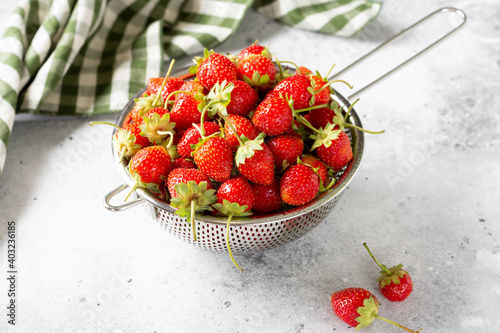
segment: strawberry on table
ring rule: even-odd
[[[211,205],[215,203],[217,199],[210,178],[198,169],[192,169],[178,168],[171,171],[166,182],[171,198],[171,205],[179,209],[175,213],[182,217],[186,217],[191,224],[193,240],[197,242],[197,237],[195,223],[195,214],[207,211],[212,211]]]
[[[363,243],[369,254],[381,269],[380,276],[377,280],[379,283],[379,288],[382,294],[389,300],[395,302],[400,302],[406,299],[411,293],[413,289],[413,282],[408,272],[402,269],[403,265],[402,264],[389,268],[385,265],[381,265],[371,252],[366,243]]]
[[[372,293],[365,289],[361,288],[348,288],[332,293],[331,298],[331,304],[334,312],[340,319],[352,327],[356,327],[356,331],[369,326],[376,318],[390,323],[411,333],[417,333],[420,331],[414,331],[383,317],[378,315],[379,307],[379,303],[376,297]]]
[[[296,164],[286,170],[281,178],[280,185],[280,194],[283,201],[291,205],[299,206],[307,203],[313,200],[316,196],[320,188],[320,178],[311,167],[303,164]]]

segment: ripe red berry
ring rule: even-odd
[[[297,163],[297,158],[302,154],[304,147],[304,142],[300,137],[288,135],[278,135],[280,136],[271,137],[266,143],[273,155],[274,164],[277,170],[281,170],[285,167],[293,165]]]
[[[216,181],[223,182],[230,179],[233,165],[233,153],[231,147],[226,139],[216,136],[214,137],[210,137],[205,141],[201,143],[194,153],[194,159],[195,163],[199,168],[200,170]]]
[[[408,272],[402,269],[403,265],[402,264],[389,268],[387,266],[380,264],[371,252],[366,243],[362,243],[373,259],[381,269],[379,278],[377,280],[379,283],[379,288],[382,294],[389,300],[395,302],[400,302],[406,299],[411,293],[413,289],[413,282]]]
[[[314,199],[318,192],[320,187],[320,181],[319,177],[312,169],[312,168],[303,164],[296,164],[285,171],[280,182],[280,194],[283,201],[291,205],[299,206],[309,202]]]
[[[252,190],[254,194],[254,200],[253,209],[255,212],[267,214],[279,210],[282,206],[282,202],[280,194],[279,181],[276,177],[271,184],[267,185],[251,183]]]
[[[208,56],[198,67],[197,72],[197,77],[199,81],[203,86],[209,90],[218,82],[222,82],[225,80],[229,82],[237,79],[237,75],[236,66],[232,63],[230,59],[224,55],[217,53],[213,53]]]
[[[252,118],[252,123],[262,132],[270,136],[274,136],[282,134],[290,129],[293,118],[293,114],[291,109],[286,100],[282,98],[270,97],[260,103],[255,112]]]

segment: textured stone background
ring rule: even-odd
[[[89,128],[87,119],[19,116],[14,125],[5,170],[0,180],[0,274],[6,272],[6,223],[12,220],[18,223],[19,298],[18,324],[15,332],[354,332],[333,314],[328,298],[333,291],[352,286],[368,288],[379,297],[375,281],[379,271],[361,245],[366,240],[380,260],[389,265],[403,263],[414,279],[414,293],[402,304],[392,304],[381,297],[380,315],[425,332],[498,332],[500,300],[500,98],[500,40],[499,33],[500,1],[423,1],[415,2],[388,0],[379,19],[353,40],[284,28],[251,11],[236,34],[216,51],[235,52],[258,39],[280,57],[326,72],[333,62],[338,70],[386,39],[437,8],[452,5],[465,10],[470,20],[460,32],[406,69],[362,96],[356,107],[366,129],[387,130],[383,135],[367,135],[362,167],[337,206],[324,223],[299,240],[275,250],[236,258],[247,272],[237,272],[226,255],[201,251],[170,236],[151,221],[140,207],[113,214],[102,207],[102,196],[123,182],[113,164],[110,149],[110,128]],[[456,23],[451,16],[444,16],[395,45],[346,78],[358,88]],[[377,321],[365,332],[400,332],[396,327]],[[0,275],[0,309],[6,309],[6,280]],[[14,5],[14,1],[1,3],[0,22],[4,22]],[[118,115],[105,115],[92,119],[114,121]],[[178,59],[178,66],[189,64],[191,59]],[[6,327],[5,315],[0,315],[0,327]]]

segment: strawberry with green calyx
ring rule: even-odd
[[[161,146],[148,146],[138,151],[130,160],[127,171],[134,182],[134,184],[125,199],[125,202],[132,192],[139,188],[144,188],[149,190],[154,193],[159,193],[158,186],[164,182],[172,168],[172,159],[166,148]]]
[[[197,145],[191,146],[194,150],[193,155],[195,163],[201,171],[216,181],[221,182],[228,180],[231,176],[233,165],[233,153],[231,147],[225,138],[213,134],[210,136],[202,138]]]
[[[318,175],[310,166],[303,164],[296,164],[286,170],[280,180],[280,194],[283,201],[288,204],[298,206],[303,205],[313,200],[316,196],[320,188],[320,179]]]
[[[228,114],[233,114],[243,116],[247,116],[255,107],[259,99],[257,92],[248,84],[245,82],[240,80],[237,80],[229,82],[235,86],[231,92],[231,99],[230,103],[226,107]]]
[[[201,124],[194,124],[185,131],[177,145],[177,150],[180,156],[185,157],[191,157],[193,152],[192,145],[196,145],[202,137]],[[204,122],[203,124],[204,130],[204,135],[207,136],[220,132],[220,126],[213,122]]]
[[[107,122],[90,122],[89,125],[93,126],[96,124],[103,124],[112,126],[118,129],[117,133],[115,135],[112,140],[114,148],[121,153],[118,161],[120,164],[124,158],[128,158],[133,156],[141,149],[150,145],[148,138],[141,135],[141,130],[137,124],[132,122],[125,125],[121,128],[114,124]]]
[[[288,101],[283,98],[279,97],[270,96],[260,103],[254,113],[251,120],[258,130],[265,133],[270,136],[274,136],[282,134],[290,129],[294,117],[293,116],[291,105],[294,101]]]
[[[373,259],[381,269],[380,276],[377,280],[379,283],[379,288],[382,294],[389,300],[395,302],[399,302],[404,300],[411,294],[413,287],[413,282],[408,272],[402,269],[403,265],[402,264],[389,268],[385,265],[381,265],[371,252],[366,243],[363,243],[363,245]]]
[[[224,131],[226,139],[235,152],[241,144],[240,139],[244,137],[250,140],[254,139],[259,135],[259,131],[252,123],[248,118],[242,116],[229,114],[226,118],[224,126]],[[236,130],[236,133],[233,131]]]
[[[261,89],[268,89],[274,85],[276,78],[276,68],[273,62],[266,56],[259,54],[251,54],[238,61],[237,72],[238,79],[243,81],[253,87],[257,87]]]
[[[411,330],[399,324],[378,315],[379,307],[379,303],[376,297],[366,289],[360,288],[348,288],[332,293],[331,298],[331,305],[336,315],[343,321],[349,325],[356,328],[357,331],[370,325],[376,318],[390,323],[411,333],[419,333],[421,330],[415,331]]]
[[[211,89],[217,82],[228,81],[232,81],[237,79],[237,72],[236,67],[230,59],[223,54],[215,53],[213,50],[209,51],[205,48],[203,57],[194,57],[195,66],[190,67],[189,72],[192,74],[196,74],[198,80],[202,85],[208,89]]]
[[[174,58],[170,63],[169,68],[166,75],[162,82],[161,86],[158,88],[151,88],[161,92],[155,95],[149,95],[147,92],[149,88],[143,96],[134,100],[135,104],[133,111],[132,109],[133,114],[132,118],[135,122],[142,123],[142,118],[150,109],[164,106],[164,96],[162,96],[165,86],[169,78],[169,76],[175,62]]]
[[[279,179],[275,177],[275,178],[271,184],[267,185],[251,183],[252,190],[254,195],[254,202],[252,210],[256,212],[266,214],[274,212],[282,208],[282,202],[280,194]]]
[[[209,116],[213,117],[217,114],[227,115],[226,107],[228,106],[231,101],[231,93],[234,88],[234,83],[228,83],[225,79],[224,81],[215,83],[211,90],[209,92],[206,98],[207,103],[203,111],[204,112],[206,111]]]
[[[274,178],[274,168],[273,155],[271,151],[264,142],[265,133],[261,133],[253,140],[249,140],[246,138],[241,138],[242,144],[238,149],[235,156],[235,162],[238,170],[244,177],[253,182],[259,184],[267,185],[272,183]]]
[[[266,141],[266,145],[268,146],[271,151],[273,155],[274,165],[277,170],[283,170],[292,165],[296,164],[298,157],[302,154],[304,147],[304,142],[300,137],[287,135],[282,134],[282,135],[272,137]]]
[[[306,154],[301,156],[297,160],[297,164],[304,164],[311,167],[315,173],[319,176],[320,180],[319,192],[324,192],[328,190],[335,184],[336,180],[333,176],[332,179],[328,184],[328,179],[329,175],[327,166],[319,159],[311,155]]]
[[[195,219],[196,214],[206,211],[213,211],[211,205],[215,203],[217,199],[210,179],[198,169],[184,169],[178,168],[171,171],[166,182],[171,197],[170,204],[177,209],[175,214],[187,218],[191,225],[193,236],[193,241],[197,241],[197,236],[196,232]]]
[[[165,139],[167,135],[173,136],[175,133],[174,129],[177,123],[173,122],[170,122],[170,115],[166,109],[162,107],[158,107],[150,110],[145,114],[143,123],[139,127],[141,130],[141,135],[147,137],[151,143],[159,145]]]
[[[173,162],[173,167],[174,169],[178,168],[185,169],[196,169],[196,165],[195,165],[193,160],[189,158],[183,157],[177,157],[179,158],[175,158]]]
[[[262,55],[272,60],[272,55],[268,48],[257,44],[258,41],[255,41],[253,44],[245,48],[238,53],[237,60],[238,62],[250,55],[255,54]]]
[[[224,182],[219,188],[217,192],[217,202],[212,206],[216,209],[223,215],[228,217],[226,225],[226,243],[230,257],[235,266],[242,271],[244,271],[236,262],[232,254],[229,237],[230,233],[230,222],[234,216],[248,216],[253,215],[251,211],[254,200],[254,196],[250,184],[243,176],[239,175]]]

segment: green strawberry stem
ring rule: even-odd
[[[322,132],[317,129],[305,118],[302,115],[298,114],[296,116],[298,121],[315,132],[319,134],[322,134]]]
[[[171,92],[167,97],[165,100],[164,107],[166,109],[168,109],[168,103],[171,97],[171,96],[175,95],[179,93],[185,93],[189,94],[191,93],[187,91],[183,91],[179,90],[177,91]]]
[[[223,115],[220,115],[223,120],[227,123],[232,130],[234,134],[241,146],[245,145],[244,144],[243,140],[241,138],[238,134],[235,127],[234,127],[232,123],[228,121],[227,117]]]
[[[328,82],[324,85],[317,91],[316,90],[315,94],[321,93],[320,92],[328,87],[330,87],[332,83],[340,82],[345,84],[351,89],[353,89],[353,86],[349,84],[349,83],[344,80],[340,79],[336,79]]]
[[[205,139],[205,134],[206,134],[204,126],[204,120],[207,110],[212,106],[216,104],[220,104],[224,102],[220,100],[216,100],[209,103],[205,106],[201,113],[200,122],[200,133],[203,139],[204,137]]]
[[[190,207],[190,212],[191,210],[190,216],[190,220],[192,231],[193,237],[193,241],[197,242],[197,237],[195,221],[196,207],[196,200],[191,200]]]
[[[229,213],[227,222],[226,227],[226,243],[229,255],[233,263],[240,271],[244,271],[237,263],[232,253],[230,245],[229,237],[230,223],[232,218],[234,214],[232,211],[231,213]]]
[[[281,63],[287,63],[291,64],[295,67],[298,72],[299,70],[299,74],[303,74],[300,72],[299,66],[293,62],[291,61],[281,61]]]
[[[322,105],[318,105],[306,108],[295,110],[293,111],[297,113],[298,113],[310,111],[316,109],[327,107],[330,106],[327,104],[320,104]]]
[[[141,187],[141,183],[137,181],[136,180],[130,191],[125,198],[124,201],[125,202],[127,201],[129,197],[132,193],[133,192],[140,187]]]
[[[422,329],[415,331],[408,328],[397,323],[393,321],[380,316],[377,314],[373,314],[374,317],[392,324],[409,332],[414,333],[419,333]]]
[[[159,98],[162,94],[163,89],[170,74],[172,69],[175,62],[175,59],[172,59],[170,63],[169,68],[164,79],[155,99],[152,105],[156,105],[157,101],[158,103]]]
[[[279,75],[280,79],[283,79],[284,77],[284,71],[280,61],[279,60],[275,55],[272,55],[272,56],[276,61],[276,63],[278,67],[279,71]]]
[[[335,63],[334,63],[329,70],[326,75],[325,78],[328,78],[329,77],[331,72],[334,68],[336,65]]]
[[[168,150],[172,145],[174,141],[174,133],[171,132],[173,131],[159,131],[158,129],[157,134],[164,136],[162,135],[168,135],[169,137],[169,141],[167,145],[164,147]]]
[[[355,125],[351,124],[347,122],[347,118],[348,118],[350,113],[354,106],[359,100],[359,98],[358,98],[350,105],[344,117],[337,108],[334,111],[338,117],[339,121],[335,121],[335,119],[334,118],[334,122],[342,128],[345,127],[352,128],[371,134],[381,134],[385,132],[385,130],[379,131],[371,131],[367,130]]]
[[[379,262],[372,253],[368,247],[366,242],[364,242],[363,245],[366,249],[372,258],[383,271],[389,276],[393,275],[392,274],[387,268],[385,265],[381,265]]]
[[[103,124],[112,126],[118,129],[119,131],[120,127],[116,125],[109,122],[101,121],[95,121],[93,122],[89,122],[89,125],[92,126],[96,125],[97,124]]]

